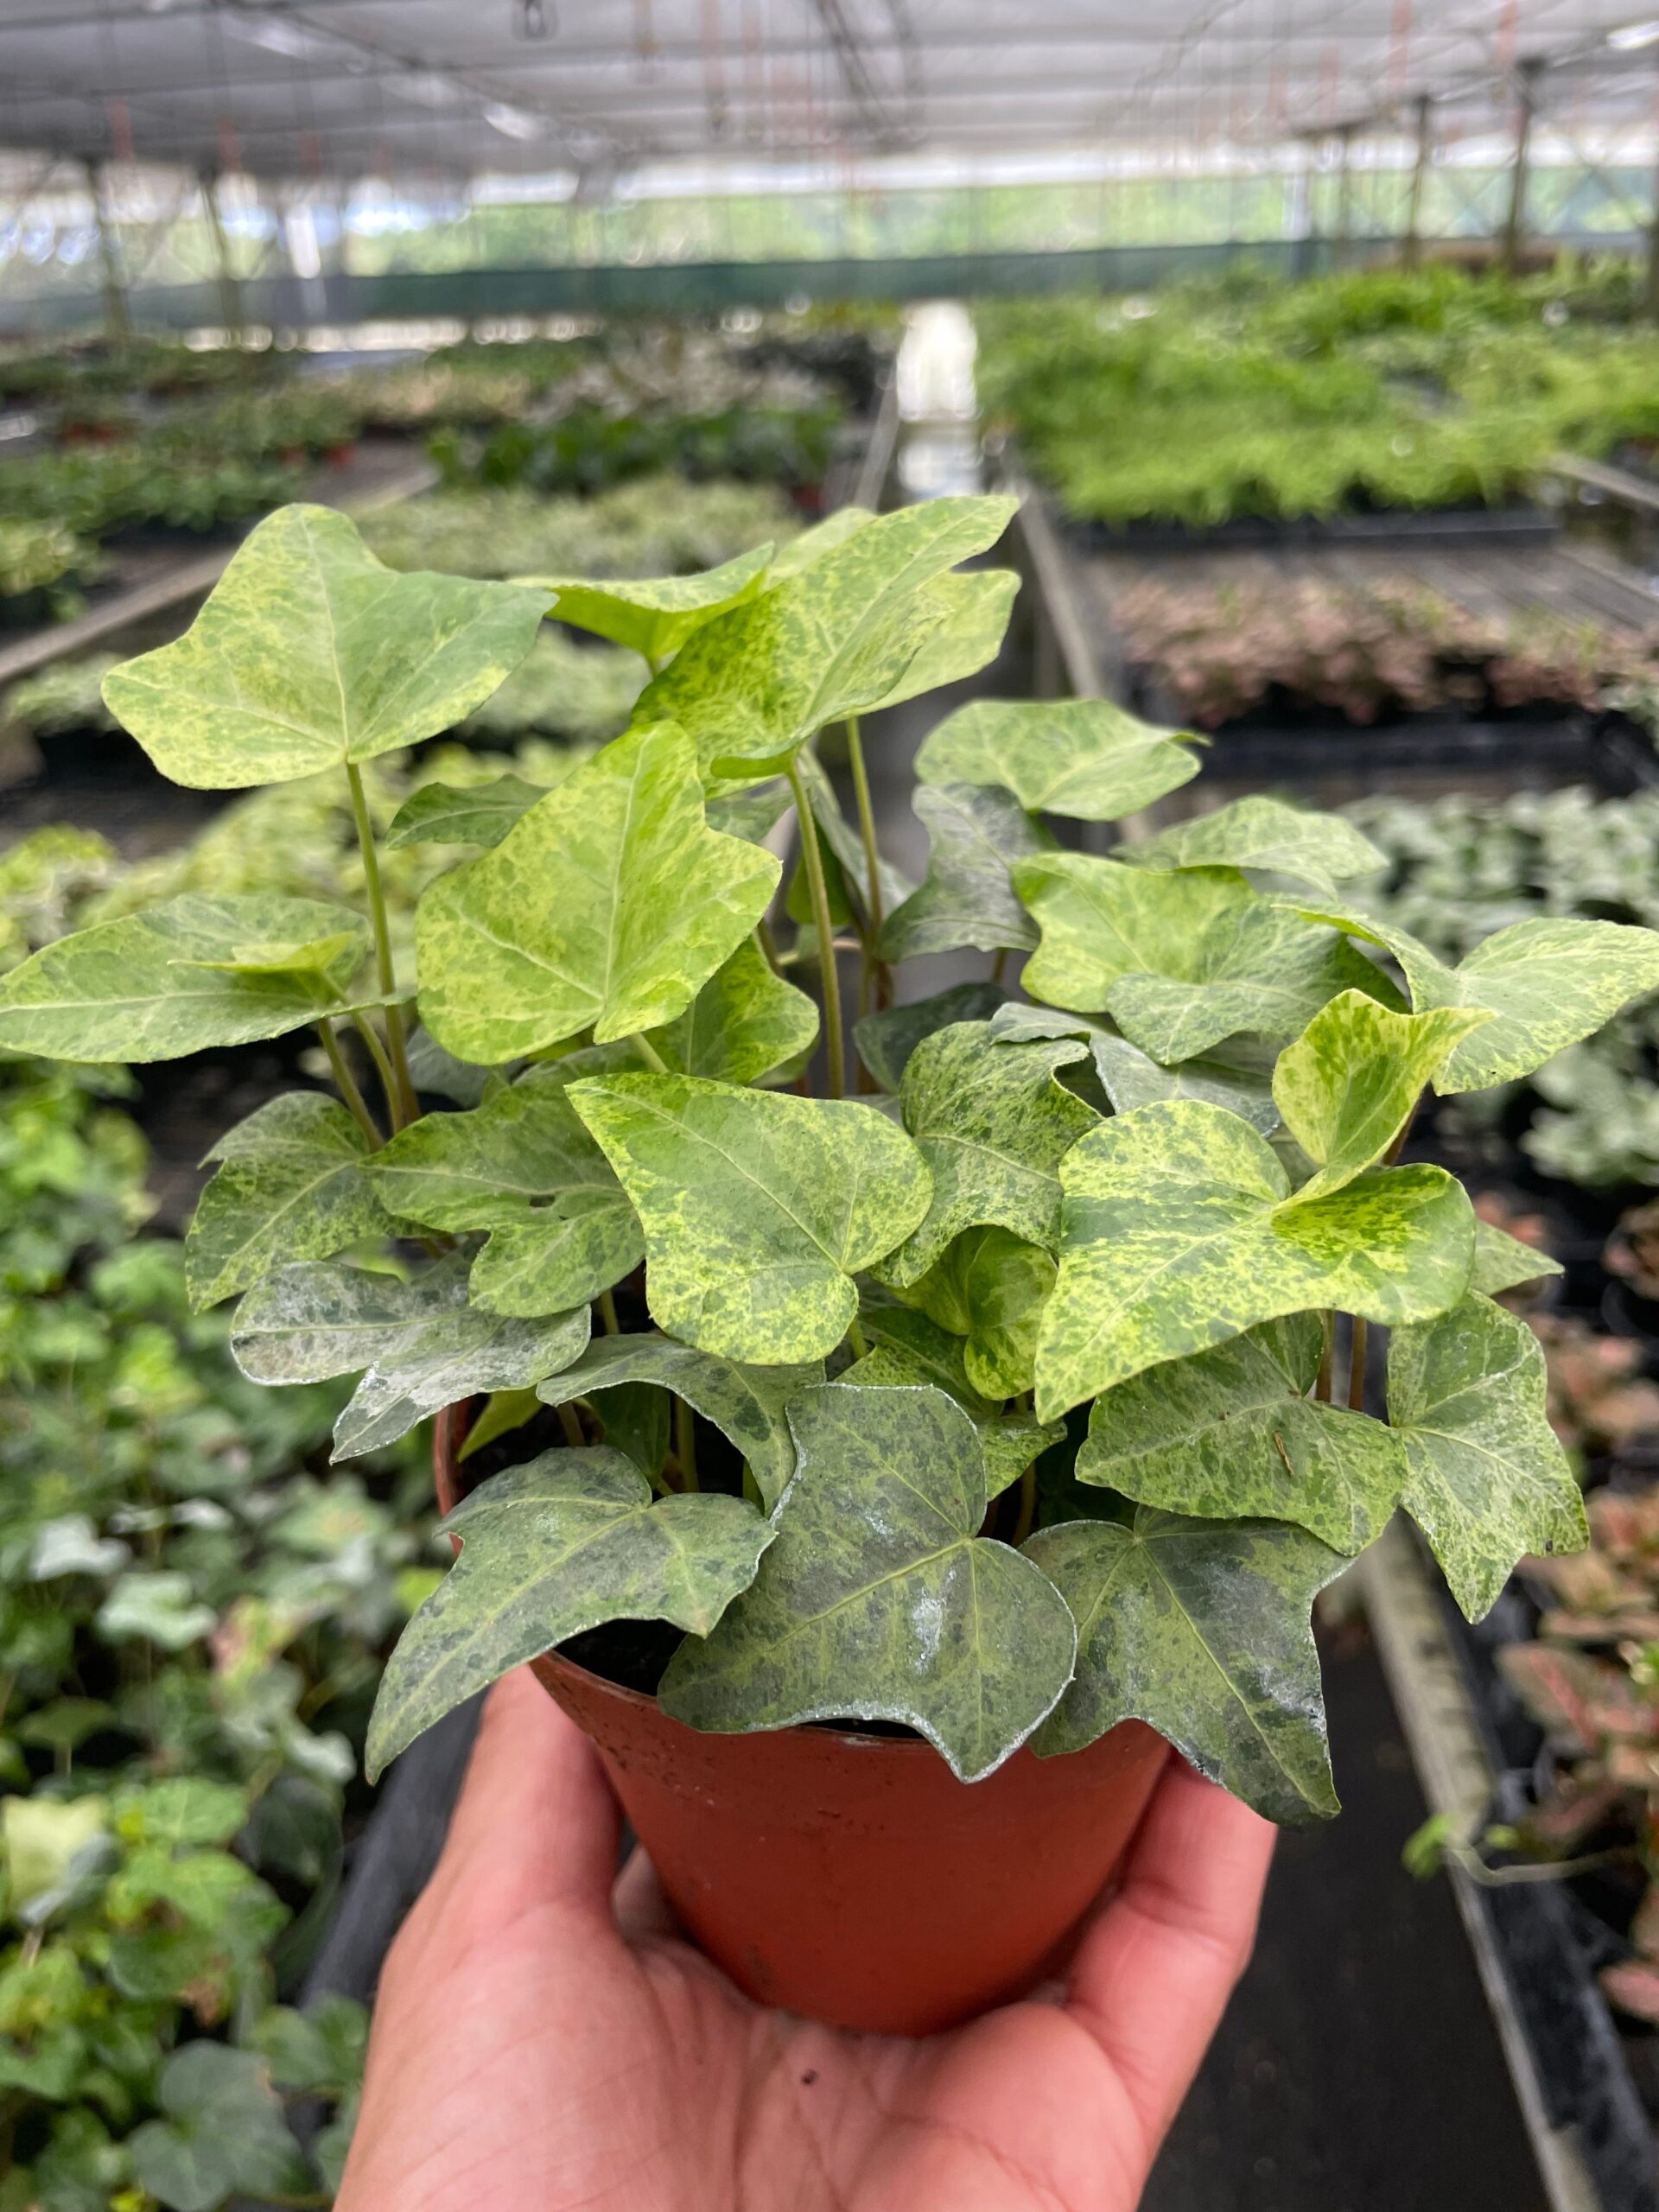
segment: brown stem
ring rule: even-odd
[[[1355,1411],[1363,1411],[1364,1403],[1369,1325],[1364,1318],[1354,1315],[1351,1319],[1351,1349],[1347,1403]]]

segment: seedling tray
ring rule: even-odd
[[[1570,711],[1554,718],[1488,721],[1434,715],[1411,716],[1380,726],[1242,722],[1210,731],[1205,770],[1211,777],[1262,784],[1325,781],[1337,775],[1376,789],[1428,775],[1440,780],[1464,775],[1483,785],[1522,788],[1586,784],[1611,798],[1659,785],[1659,751],[1622,716]]]

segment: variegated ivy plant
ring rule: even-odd
[[[452,1402],[479,1402],[474,1439],[504,1440],[555,1408],[565,1443],[509,1457],[450,1516],[465,1548],[408,1628],[383,1684],[370,1750],[377,1769],[448,1707],[505,1669],[607,1621],[654,1618],[685,1631],[660,1684],[666,1709],[701,1729],[749,1732],[834,1715],[908,1722],[972,1781],[1024,1744],[1059,1755],[1134,1714],[1274,1818],[1335,1809],[1309,1611],[1314,1596],[1403,1504],[1477,1617],[1521,1555],[1582,1541],[1579,1491],[1546,1421],[1539,1347],[1492,1295],[1541,1262],[1476,1219],[1462,1187],[1439,1166],[1394,1164],[1418,1100],[1517,1078],[1659,983],[1659,934],[1598,921],[1534,919],[1502,931],[1453,969],[1344,893],[1378,856],[1344,823],[1250,798],[1096,855],[1070,825],[1117,823],[1196,774],[1194,745],[1097,702],[969,704],[936,726],[918,760],[930,871],[912,889],[879,855],[858,718],[987,664],[1007,621],[1014,577],[958,567],[998,539],[1008,502],[950,498],[888,516],[844,513],[788,547],[670,583],[479,582],[384,569],[338,515],[290,507],[256,530],[185,637],[111,673],[107,702],[162,771],[188,785],[232,788],[328,771],[345,776],[362,828],[368,911],[280,898],[182,898],[52,945],[0,988],[0,1046],[84,1060],[153,1060],[315,1027],[340,1087],[277,1096],[221,1139],[186,1251],[196,1300],[239,1299],[232,1342],[245,1372],[269,1383],[361,1374],[337,1432],[341,1458],[380,1446]],[[453,725],[507,677],[549,613],[638,649],[652,671],[630,729],[544,795],[515,780],[419,806],[390,834],[475,847],[424,893],[410,949],[392,944],[380,897],[362,764]],[[967,947],[993,957],[991,976],[907,1004],[891,984],[897,960]],[[845,723],[858,817],[844,820],[813,744]],[[1363,1408],[1366,1325],[1389,1327],[1386,1423]],[[860,957],[853,1081],[834,958],[837,931]],[[802,864],[782,909],[770,833],[793,805]]]

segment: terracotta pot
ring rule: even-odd
[[[927,1743],[811,1726],[747,1735],[718,1735],[692,1729],[665,1715],[655,1700],[612,1684],[554,1651],[532,1663],[537,1678],[595,1745],[621,1804],[684,1925],[708,1955],[750,1996],[842,2026],[912,2034],[933,2032],[1024,1993],[1062,1961],[1079,1925],[1135,1830],[1166,1755],[1165,1741],[1139,1722],[1123,1722],[1083,1752],[1046,1761],[1022,1749],[985,1781],[964,1785]],[[440,1418],[435,1456],[440,1499],[448,1507],[460,1493],[454,1456],[467,1412],[454,1408]]]

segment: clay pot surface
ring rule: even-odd
[[[553,1650],[532,1663],[537,1677],[594,1744],[621,1804],[685,1927],[709,1957],[752,1997],[839,2025],[911,2034],[933,2032],[1023,1993],[1057,1967],[1136,1829],[1168,1751],[1163,1738],[1138,1721],[1124,1721],[1082,1752],[1043,1761],[1023,1747],[985,1780],[963,1784],[925,1740],[811,1726],[732,1736],[694,1730],[667,1715],[654,1699],[615,1685]],[[439,1495],[447,1507],[458,1494],[453,1452],[465,1415],[456,1408],[439,1421]]]

